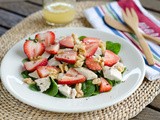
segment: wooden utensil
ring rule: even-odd
[[[131,29],[133,30],[137,37],[139,41],[141,47],[143,51],[145,56],[146,56],[147,61],[149,65],[154,65],[154,59],[149,47],[147,43],[142,35],[138,30],[138,26],[139,20],[138,22],[138,17],[134,9],[132,8],[131,7],[131,12],[127,7],[126,9],[126,14],[122,9],[122,15],[124,20]]]
[[[110,15],[105,14],[104,19],[107,24],[112,27],[118,30],[131,33],[134,33],[132,29],[131,29],[127,26],[126,26],[114,19],[109,16]],[[150,35],[144,34],[142,32],[143,37],[147,38],[146,39],[151,41],[159,45],[160,45],[160,38],[151,36]]]

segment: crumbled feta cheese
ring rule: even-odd
[[[98,56],[102,55],[102,51],[100,47],[98,47],[98,49],[96,51],[94,55],[97,56]]]
[[[69,98],[71,98],[71,91],[72,91],[71,87],[70,87],[66,85],[59,85],[58,88],[59,91],[64,95]]]
[[[112,67],[105,66],[104,68],[103,66],[103,73],[105,78],[112,80],[117,80],[124,81],[122,80],[122,76],[121,72],[116,69]]]
[[[62,78],[64,75],[64,73],[59,73],[58,76],[58,80],[62,79]]]
[[[39,87],[41,92],[43,92],[47,90],[50,86],[51,82],[49,78],[47,76],[46,78],[42,78],[35,80],[36,83]]]
[[[71,92],[71,98],[74,99],[75,98],[77,93],[76,89],[72,89]]]
[[[34,72],[27,74],[31,77],[36,78],[40,78],[36,70]]]
[[[62,64],[58,61],[53,57],[54,58],[52,58],[48,61],[48,65],[51,66],[59,66],[57,65]]]
[[[79,67],[81,68],[75,68],[75,70],[79,72],[81,74],[85,76],[87,80],[91,80],[99,77],[95,74],[95,73],[88,69],[83,67]]]

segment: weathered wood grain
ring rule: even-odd
[[[160,0],[140,0],[143,6],[146,8],[156,11],[160,13]]]
[[[10,28],[17,24],[18,23],[24,18],[18,15],[13,14],[4,10],[1,10],[0,8],[0,25],[4,26],[8,28]]]
[[[42,5],[42,1],[44,0],[27,0],[27,1],[38,4],[38,5]]]
[[[160,120],[160,112],[154,110],[146,107],[142,112],[135,117],[130,120]]]
[[[154,109],[158,110],[160,113],[160,93],[149,106]],[[160,117],[160,116],[159,115],[159,117]]]
[[[16,14],[17,13],[19,15],[24,17],[25,16],[31,15],[30,14],[35,12],[41,9],[43,7],[38,6],[25,2],[3,2],[0,4],[0,8],[1,8],[10,12],[12,12]]]

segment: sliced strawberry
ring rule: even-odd
[[[59,61],[66,62],[66,63],[75,64],[76,62],[77,53],[73,50],[71,49],[61,49],[59,53],[55,55],[55,59]]]
[[[60,48],[59,43],[55,43],[57,44],[47,46],[45,50],[47,50],[45,51],[51,54],[57,54],[59,49]]]
[[[46,77],[51,74],[55,72],[59,72],[61,70],[59,68],[52,66],[40,66],[37,68],[37,72],[39,76],[39,77],[43,78]]]
[[[91,57],[88,57],[90,58],[87,58],[85,62],[87,67],[92,70],[98,70],[96,71],[102,70],[102,68],[98,62],[93,59],[95,58]]]
[[[110,50],[106,50],[105,53],[105,58],[104,63],[106,66],[110,66],[110,67],[117,63],[120,59],[120,57],[111,51]]]
[[[30,60],[39,56],[43,54],[45,50],[45,46],[41,43],[31,40],[26,40],[23,46],[24,51],[27,56]]]
[[[67,73],[63,76],[62,77],[59,81],[58,79],[58,83],[60,84],[64,84],[71,85],[84,82],[86,80],[85,76],[84,76],[76,71],[75,69],[71,68],[71,70],[70,68],[68,72],[67,70]]]
[[[61,42],[59,42],[61,46],[69,48],[73,48],[74,46],[74,41],[72,36],[68,36],[63,39],[59,41]]]
[[[83,41],[85,44],[98,43],[98,46],[100,44],[101,40],[97,38],[89,37],[87,37],[83,39]]]
[[[55,35],[52,31],[48,31],[44,33],[40,33],[35,36],[35,40],[36,38],[39,42],[43,42],[45,46],[52,45],[55,43]]]
[[[111,90],[112,88],[112,87],[108,82],[108,81],[101,77],[100,91],[101,92],[107,92]]]
[[[86,48],[85,46],[86,51],[86,55],[85,55],[87,58],[93,55],[94,55],[97,50],[99,45],[97,44],[99,43],[93,43],[89,44],[86,44]]]
[[[37,67],[41,66],[44,66],[48,64],[48,62],[46,58],[40,58],[42,59],[38,59],[34,61],[25,62],[24,65],[25,69],[31,72],[35,71],[37,68]]]

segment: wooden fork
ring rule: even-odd
[[[149,65],[154,65],[154,59],[150,49],[147,43],[142,35],[139,31],[138,29],[138,25],[139,21],[138,22],[138,17],[134,9],[132,8],[131,7],[131,12],[127,7],[126,9],[126,14],[122,9],[122,15],[124,20],[131,29],[133,30],[137,37],[139,41],[141,47],[145,56],[146,56],[146,59]]]

